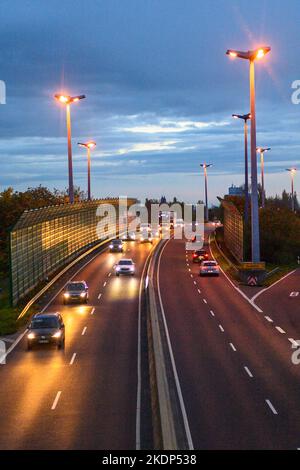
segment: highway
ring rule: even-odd
[[[104,253],[99,255],[76,275],[75,279],[87,281],[89,288],[89,304],[80,306],[76,305],[62,305],[62,298],[60,293],[47,308],[49,312],[60,311],[64,319],[66,334],[65,352],[51,347],[38,348],[27,352],[25,337],[7,358],[7,364],[0,367],[0,449],[134,449],[136,444],[137,368],[138,342],[138,308],[139,286],[142,270],[152,245],[125,242],[126,254]],[[115,262],[123,256],[131,258],[136,262],[136,273],[134,277],[115,276],[113,269]]]
[[[300,366],[294,365],[291,360],[292,351],[288,338],[247,301],[231,284],[222,273],[219,278],[200,278],[198,275],[199,267],[191,262],[191,253],[186,253],[184,240],[171,240],[165,246],[160,258],[159,275],[160,290],[174,356],[194,446],[195,449],[296,449],[300,447]]]

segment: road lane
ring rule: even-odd
[[[173,240],[166,247],[162,256],[160,280],[163,301],[180,380],[186,406],[195,448],[214,449],[275,449],[299,447],[300,425],[300,416],[298,402],[300,390],[300,369],[291,363],[291,346],[286,337],[277,331],[244,299],[235,291],[224,276],[217,278],[199,278],[198,273],[199,268],[191,262],[191,255],[186,256],[183,242]],[[271,404],[278,414],[272,412]]]
[[[7,365],[0,367],[0,449],[131,449],[135,448],[136,394],[138,301],[139,281],[143,266],[151,246],[127,242],[125,254],[102,253],[76,275],[76,280],[85,279],[89,286],[89,305],[61,305],[62,295],[58,295],[46,311],[60,311],[64,319],[66,330],[66,341],[65,352],[48,347],[27,352],[24,339],[7,358]],[[132,277],[115,277],[112,265],[122,257],[132,257],[136,263],[136,275]]]

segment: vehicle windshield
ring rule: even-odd
[[[131,260],[120,260],[118,264],[121,265],[131,265],[133,264]]]
[[[55,317],[45,317],[41,318],[36,318],[33,320],[32,321],[30,327],[31,329],[50,328],[57,328],[59,327],[59,323],[57,318]]]
[[[205,250],[200,250],[195,252],[197,253],[195,254],[200,255],[206,255],[207,254]]]
[[[121,240],[114,240],[113,239],[112,244],[121,244],[122,243]]]
[[[85,289],[85,285],[83,283],[77,282],[79,283],[74,283],[70,284],[67,286],[67,290],[71,292],[78,291],[84,291]]]
[[[216,262],[212,261],[210,262],[206,262],[202,263],[205,265],[203,266],[212,267],[214,266],[215,267],[216,266]]]

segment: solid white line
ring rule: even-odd
[[[87,326],[85,326],[82,331],[81,335],[85,335],[87,328]]]
[[[211,310],[210,311],[211,315],[214,317],[215,317],[215,313]]]
[[[150,251],[144,264],[140,282],[139,291],[138,317],[138,335],[137,368],[137,393],[136,416],[136,450],[140,450],[141,444],[141,384],[141,317],[142,303],[141,305],[142,300],[143,280],[145,274],[146,266],[147,262],[150,257],[154,247]],[[148,282],[147,277],[145,282]]]
[[[275,327],[277,330],[278,331],[282,334],[286,334],[286,333],[281,327],[277,326]]]
[[[91,311],[91,315],[93,315],[95,311],[95,307],[93,307]]]
[[[224,329],[222,325],[220,324],[219,323],[219,327],[222,332],[224,332]]]
[[[273,323],[273,321],[269,316],[265,316],[265,318],[268,322]]]
[[[74,362],[77,354],[75,352],[72,356],[71,360],[69,364],[72,365],[73,365]]]
[[[253,301],[253,299],[250,299],[242,290],[237,287],[234,283],[228,276],[224,271],[220,265],[220,270],[223,274],[227,280],[236,291],[253,307],[260,313],[263,313],[263,310],[258,307]],[[210,245],[210,235],[209,237],[209,247],[212,258],[216,261],[216,260],[212,252]]]
[[[234,349],[232,350],[236,352],[237,351],[234,345],[232,344],[234,343],[229,343],[231,348]]]
[[[99,300],[101,298],[102,294],[103,293],[99,293],[98,298]]]
[[[206,305],[207,303],[207,301],[204,297],[203,301]]]
[[[52,405],[51,410],[55,410],[56,407],[62,392],[60,391],[58,391],[56,396]]]
[[[298,270],[296,269],[287,274],[277,281],[270,286],[266,288],[263,289],[252,297],[251,300],[253,302],[262,294],[276,285],[284,280],[289,276],[296,272]]]
[[[274,407],[269,399],[267,399],[265,400],[268,405],[272,411],[274,413],[272,414],[278,415],[278,413]]]
[[[168,240],[161,250],[158,261],[157,274],[157,280],[158,294],[162,315],[164,325],[165,329],[167,342],[169,350],[176,386],[181,408],[185,430],[187,437],[189,450],[193,450],[194,448],[191,434],[188,421],[186,410],[182,393],[176,366],[173,352],[170,339],[165,313],[163,305],[160,287],[160,264],[162,255],[166,247],[170,240]]]
[[[245,371],[246,371],[249,376],[249,377],[253,378],[253,376],[248,367],[246,366],[244,366]]]

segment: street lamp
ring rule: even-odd
[[[79,141],[78,145],[87,149],[88,170],[88,199],[90,202],[91,198],[91,167],[90,150],[97,146],[95,141],[89,141],[85,143],[80,143]]]
[[[66,117],[67,127],[68,149],[68,162],[69,184],[69,199],[70,203],[74,203],[74,196],[73,173],[72,153],[71,136],[71,124],[70,105],[80,100],[85,98],[85,95],[71,96],[59,94],[55,94],[54,97],[57,101],[65,105],[66,107]]]
[[[291,194],[292,210],[294,213],[295,209],[295,203],[294,186],[294,177],[296,173],[297,169],[295,168],[288,168],[290,169],[286,169],[286,171],[289,171],[291,176]]]
[[[225,53],[233,58],[241,58],[249,61],[250,67],[250,103],[251,125],[251,178],[252,182],[251,184],[252,188],[251,195],[251,211],[252,253],[252,262],[260,262],[260,245],[259,222],[258,197],[257,186],[257,170],[256,147],[256,122],[255,99],[255,60],[258,60],[264,57],[271,49],[270,47],[261,47],[251,51],[244,52],[230,49]]]
[[[207,168],[211,167],[212,165],[213,164],[209,164],[203,163],[204,164],[200,164],[200,168],[201,166],[204,170],[205,186],[205,222],[209,221],[208,220],[208,193],[207,176]]]
[[[257,147],[256,151],[260,154],[261,172],[261,178],[262,196],[262,208],[266,207],[265,206],[265,195],[264,176],[264,153],[270,150],[271,150],[271,148],[267,148]]]
[[[236,114],[232,114],[233,119],[242,119],[244,122],[244,149],[245,171],[245,212],[244,214],[245,226],[247,226],[249,217],[249,193],[248,172],[248,122],[251,118],[251,114],[249,113],[247,114],[242,115]]]

